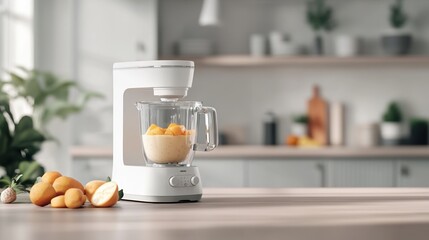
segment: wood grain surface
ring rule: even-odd
[[[239,239],[251,240],[256,239],[313,239],[328,240],[345,239],[352,240],[429,239],[429,189],[378,189],[205,189],[202,201],[195,203],[165,204],[153,204],[121,201],[113,208],[102,209],[88,207],[77,209],[55,209],[48,207],[37,207],[28,203],[22,197],[19,204],[0,204],[0,231],[2,240],[29,239],[58,239],[62,240],[73,239],[81,240],[88,239]]]

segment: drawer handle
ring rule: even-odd
[[[405,177],[409,177],[411,173],[410,170],[411,169],[407,166],[402,165],[400,169],[400,172],[401,176]]]
[[[321,187],[325,187],[327,186],[326,181],[326,169],[324,164],[322,163],[318,163],[317,162],[316,167],[320,172],[321,178]]]

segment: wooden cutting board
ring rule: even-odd
[[[309,136],[315,140],[319,143],[323,145],[328,145],[328,134],[329,130],[328,128],[329,124],[328,115],[328,103],[321,97],[320,90],[318,86],[314,86],[313,90],[313,94],[312,98],[308,101],[308,115],[309,121],[308,125],[309,129]]]

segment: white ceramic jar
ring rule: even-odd
[[[350,57],[355,56],[359,54],[361,50],[361,42],[359,38],[349,35],[339,35],[335,37],[334,42],[334,51],[336,56],[343,57]]]
[[[384,122],[382,123],[381,124],[381,135],[383,142],[384,145],[398,145],[400,142],[402,135],[402,127],[401,123],[397,122]]]

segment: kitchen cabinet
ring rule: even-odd
[[[248,160],[248,177],[249,187],[321,187],[325,186],[326,173],[325,163],[321,160],[309,160],[305,159],[301,160],[267,159],[263,159],[261,160]]]
[[[399,187],[429,187],[429,160],[425,159],[415,159],[403,161],[399,160],[397,164],[396,174],[397,178],[397,183]]]
[[[199,167],[202,183],[204,187],[246,187],[246,174],[245,169],[247,160],[235,159],[227,160],[229,159],[209,159],[199,160],[195,159],[193,164]]]
[[[429,147],[412,147],[390,148],[358,149],[296,149],[254,146],[230,147],[221,146],[215,151],[207,153],[197,153],[193,162],[200,170],[204,187],[324,187],[429,187]],[[111,166],[112,148],[76,147],[70,151],[74,159],[73,175],[84,183],[88,179],[102,179],[111,174]]]
[[[70,175],[74,177],[78,180],[85,185],[88,182],[95,179],[101,180],[105,180],[108,176],[112,177],[112,160],[103,158],[93,158],[91,159],[81,159],[74,161],[72,169],[72,174]]]
[[[337,159],[329,161],[328,174],[329,177],[328,182],[329,187],[395,187],[395,161],[391,160],[383,159]]]

